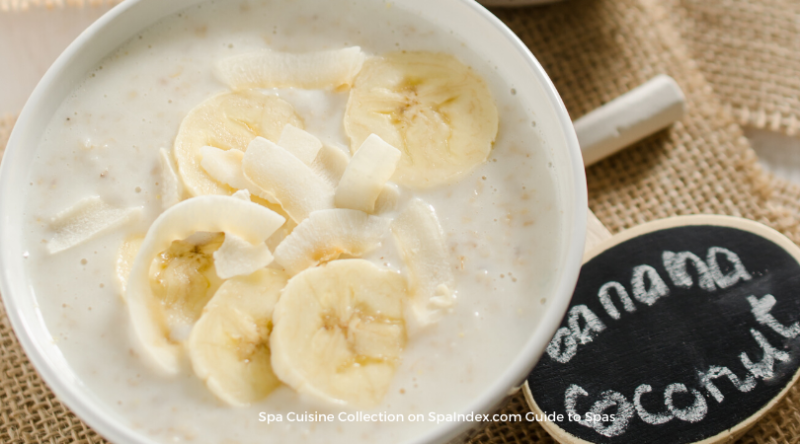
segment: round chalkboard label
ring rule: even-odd
[[[568,312],[542,358],[527,379],[526,398],[543,426],[561,442],[612,443],[616,444],[720,442],[744,432],[786,393],[797,377],[800,364],[800,248],[774,230],[749,220],[722,216],[686,216],[649,223],[621,233],[596,247],[585,260]]]

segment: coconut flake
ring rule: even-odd
[[[201,163],[201,167],[216,181],[227,185],[237,190],[246,190],[255,195],[272,203],[277,203],[275,197],[261,189],[245,177],[242,167],[244,152],[237,149],[224,150],[209,146],[200,147],[200,151],[202,158]]]
[[[393,174],[402,154],[398,149],[387,143],[376,134],[372,134],[364,141],[348,164],[336,189],[334,202],[337,207],[353,209],[370,213],[374,212],[376,200],[383,190],[386,183]]]
[[[161,186],[162,190],[161,196],[162,208],[165,210],[176,204],[182,200],[183,190],[183,185],[179,177],[176,172],[175,166],[172,158],[165,148],[161,148],[160,153],[160,160],[162,176]]]
[[[411,297],[411,310],[417,323],[422,326],[438,321],[448,308],[455,304],[455,281],[445,246],[443,233],[437,217],[432,207],[419,199],[413,199],[391,225],[391,230],[409,273]]]
[[[135,207],[119,209],[113,207],[105,202],[98,196],[91,196],[81,200],[71,207],[59,213],[53,217],[50,223],[50,227],[54,233],[53,237],[46,246],[51,255],[73,247],[101,234],[123,225],[139,217],[142,211],[142,207]]]
[[[266,50],[229,57],[218,62],[216,68],[217,76],[232,89],[236,90],[256,88],[280,88],[333,89],[350,86],[361,69],[366,57],[359,47],[355,46],[336,50],[302,53],[288,53]]]
[[[290,152],[307,165],[311,166],[323,145],[321,141],[313,135],[288,123],[284,128],[278,141],[278,145]]]
[[[333,208],[333,201],[334,189],[329,183],[287,150],[268,140],[257,136],[250,144],[244,156],[242,164],[245,176],[260,189],[264,192],[274,196],[283,209],[294,221],[299,223],[308,217],[311,212],[326,209]]]
[[[218,276],[222,279],[228,279],[237,276],[250,274],[261,268],[265,267],[273,261],[273,257],[265,243],[252,244],[231,233],[226,233],[224,242],[220,248],[213,253],[215,269]]]
[[[293,275],[322,262],[335,259],[342,254],[360,256],[377,248],[388,229],[390,220],[382,217],[372,216],[360,211],[344,209],[331,209],[314,212],[294,229],[290,235],[275,248],[275,262],[284,268],[288,274]]]

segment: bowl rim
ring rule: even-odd
[[[552,303],[550,316],[544,316],[509,366],[494,383],[484,388],[463,412],[489,412],[509,395],[509,388],[521,384],[539,359],[565,314],[577,281],[584,250],[588,212],[588,201],[585,172],[577,136],[566,108],[554,85],[544,69],[525,44],[503,22],[474,0],[457,0],[476,13],[506,39],[524,60],[542,88],[551,105],[565,140],[565,149],[569,151],[569,164],[564,166],[573,176],[574,199],[571,219],[565,219],[569,228],[563,230],[567,251],[564,257],[564,269],[550,296],[555,299]],[[13,329],[28,358],[49,388],[73,412],[106,439],[118,443],[153,444],[153,439],[137,432],[103,411],[101,403],[88,397],[85,392],[55,370],[41,344],[36,341],[34,331],[36,327],[26,322],[26,317],[16,300],[22,290],[13,285],[8,264],[13,260],[6,247],[0,247],[0,293]],[[0,191],[12,186],[9,172],[16,152],[23,149],[18,136],[41,107],[49,88],[77,57],[82,54],[98,32],[112,26],[116,20],[144,0],[125,0],[108,11],[80,34],[58,57],[39,82],[20,113],[7,145],[5,155],[6,162],[0,163]],[[438,425],[408,442],[413,443],[445,442],[471,431],[476,425],[465,422],[450,422]],[[0,212],[0,246],[14,238],[8,234],[9,218],[6,212]],[[0,209],[7,205],[0,192]]]

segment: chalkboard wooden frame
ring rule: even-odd
[[[584,264],[607,250],[620,244],[643,235],[671,228],[695,226],[712,226],[727,227],[746,231],[772,242],[781,248],[796,260],[800,265],[800,248],[787,238],[775,230],[757,222],[737,217],[714,215],[693,215],[691,216],[679,216],[646,223],[620,233],[612,237],[604,239],[597,239],[597,243],[593,246],[587,246],[587,250],[583,260]],[[739,438],[780,401],[781,401],[800,378],[800,368],[798,368],[789,383],[774,397],[765,405],[753,414],[729,429],[722,431],[716,435],[697,441],[691,444],[715,444],[731,442]],[[593,444],[567,432],[552,421],[540,421],[541,426],[555,439],[561,444]],[[535,401],[527,380],[522,387],[526,401],[534,414],[538,416],[545,414]]]

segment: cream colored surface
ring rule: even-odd
[[[15,86],[0,88],[0,115],[19,112],[38,81],[56,58],[80,32],[110,8],[109,5],[89,8],[79,8],[55,9],[33,8],[23,13],[17,12],[4,12],[0,7],[0,62],[4,68],[0,72],[0,84]]]

